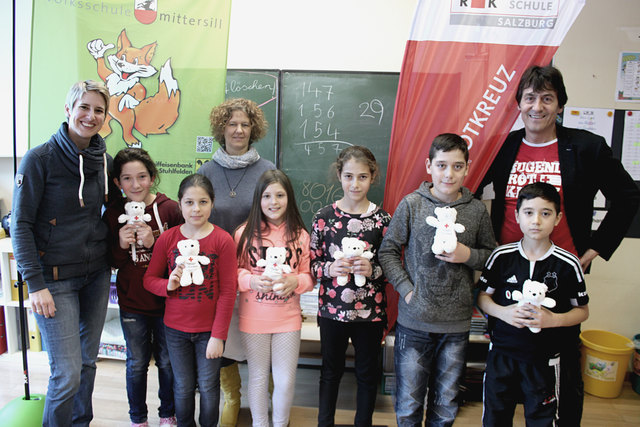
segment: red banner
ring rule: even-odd
[[[426,177],[425,161],[432,141],[438,134],[449,132],[460,134],[469,144],[471,166],[464,184],[474,192],[514,123],[518,113],[515,102],[515,94],[519,80],[525,69],[534,64],[548,65],[561,41],[584,5],[584,0],[509,1],[505,0],[466,0],[436,1],[421,0],[417,7],[410,39],[407,43],[396,102],[385,188],[384,209],[392,213],[402,198],[416,188]]]

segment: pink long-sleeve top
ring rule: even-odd
[[[301,320],[300,295],[313,289],[315,283],[310,271],[310,263],[309,248],[310,238],[306,230],[302,230],[298,240],[294,246],[287,245],[285,237],[285,227],[284,223],[279,226],[268,224],[268,231],[262,237],[261,247],[256,241],[251,242],[247,259],[238,269],[239,309],[239,330],[246,333],[276,333],[296,331],[301,329]],[[256,266],[258,259],[265,259],[267,247],[287,247],[286,263],[291,268],[292,272],[284,275],[296,275],[298,279],[298,286],[290,297],[281,297],[272,292],[264,293],[253,291],[250,287],[250,280],[252,275],[261,276],[265,268]],[[237,229],[234,238],[238,241],[244,229],[244,224]]]
[[[237,264],[235,243],[227,232],[216,226],[209,235],[199,240],[200,248],[199,254],[208,257],[210,261],[208,265],[201,265],[205,281],[202,285],[191,285],[179,288],[173,291],[167,291],[168,278],[171,271],[176,268],[176,259],[179,254],[177,247],[178,241],[188,239],[180,232],[180,226],[176,226],[162,234],[156,241],[152,257],[143,280],[144,288],[157,295],[166,297],[164,321],[168,327],[190,333],[211,331],[211,337],[226,340],[236,296],[237,282]]]

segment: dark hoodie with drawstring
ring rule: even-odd
[[[131,248],[121,249],[119,242],[119,231],[125,224],[118,221],[119,216],[124,213],[124,204],[126,200],[122,199],[111,204],[104,214],[103,218],[109,226],[110,256],[110,262],[112,267],[118,268],[116,283],[118,295],[118,303],[121,309],[128,312],[154,316],[162,316],[164,312],[164,298],[153,294],[143,288],[143,277],[149,264],[154,246],[149,248],[136,244],[136,260],[133,259]],[[178,203],[170,199],[162,193],[157,193],[154,202],[145,208],[145,213],[151,215],[151,221],[146,224],[152,228],[155,241],[165,231],[184,222]]]
[[[11,230],[12,245],[19,272],[27,282],[30,293],[50,287],[56,281],[87,275],[107,267],[107,226],[101,219],[102,208],[106,201],[108,189],[107,172],[111,159],[106,153],[106,142],[98,135],[93,136],[87,149],[80,150],[69,137],[68,125],[65,121],[49,141],[28,151],[21,162],[16,176],[12,203]]]

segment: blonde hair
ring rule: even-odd
[[[104,83],[92,80],[87,80],[83,81],[80,81],[74,84],[70,89],[66,98],[66,106],[71,110],[72,110],[77,100],[81,98],[86,92],[94,91],[101,95],[105,102],[105,114],[107,113],[109,106],[109,101],[110,97],[109,92]]]

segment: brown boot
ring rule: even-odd
[[[220,384],[224,397],[224,404],[220,421],[221,427],[236,427],[239,412],[241,405],[241,395],[240,391],[241,387],[241,378],[239,372],[238,363],[234,362],[233,364],[220,369]]]

